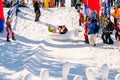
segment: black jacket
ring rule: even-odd
[[[112,29],[113,25],[112,24],[114,23],[110,22],[106,25],[106,30],[110,33],[112,33]]]
[[[34,11],[37,12],[37,11],[40,12],[40,7],[38,2],[36,0],[34,3]]]

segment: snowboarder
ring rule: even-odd
[[[7,42],[10,42],[9,37],[10,34],[12,34],[12,40],[16,40],[14,34],[13,30],[12,32],[11,23],[12,21],[8,15],[6,21],[6,26],[7,38]]]

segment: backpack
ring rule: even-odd
[[[94,32],[95,34],[98,33],[99,29],[99,27],[96,23],[95,25]]]

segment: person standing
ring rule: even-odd
[[[12,31],[11,24],[12,21],[9,16],[7,16],[6,23],[6,28],[7,36],[7,40],[5,41],[10,42],[9,37],[11,33],[12,35],[12,40],[16,40],[14,36],[14,32]]]
[[[89,43],[88,32],[89,29],[88,26],[90,23],[89,24],[90,20],[90,19],[87,15],[84,27],[85,33],[84,31],[84,35],[85,41],[83,42],[88,43]]]
[[[59,0],[55,0],[55,6],[58,7],[59,5]]]
[[[102,38],[104,43],[111,44],[113,44],[114,43],[112,39],[111,40],[111,36],[113,29],[112,31],[113,24],[110,19],[111,18],[107,18],[106,21],[107,24],[105,30],[106,30],[104,35],[106,36]]]
[[[96,35],[94,31],[96,22],[95,24],[95,22],[92,18],[89,22],[88,29],[89,27],[88,32],[87,30],[89,37],[88,35],[89,41],[89,42],[92,46],[96,46],[95,40],[96,36]]]
[[[35,18],[35,22],[38,22],[39,20],[39,18],[41,14],[40,9],[40,5],[39,0],[36,0],[34,3],[34,10],[36,14]]]
[[[41,6],[42,9],[44,6],[44,0],[40,0]]]

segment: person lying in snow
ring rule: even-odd
[[[58,26],[58,28],[50,28],[52,27],[48,26],[49,33],[50,32],[61,34],[65,34],[68,30],[65,25],[60,25],[62,26]]]

